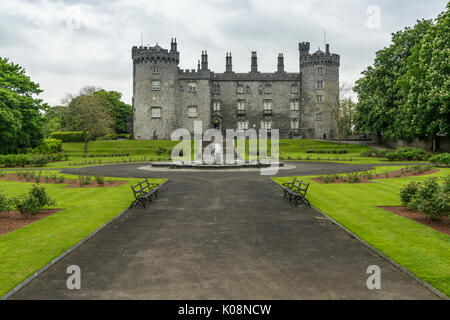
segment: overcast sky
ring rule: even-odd
[[[232,52],[234,72],[249,72],[251,51],[257,51],[259,70],[265,72],[276,71],[278,52],[284,53],[286,72],[298,72],[298,42],[311,41],[312,52],[324,47],[324,30],[332,52],[341,54],[341,81],[352,85],[363,70],[373,62],[376,51],[389,44],[391,33],[415,24],[417,19],[434,18],[444,9],[448,0],[277,0],[106,0],[62,0],[58,1],[42,0],[2,0],[0,7],[0,55],[24,67],[33,80],[39,83],[44,91],[41,97],[50,104],[58,104],[65,93],[75,92],[85,85],[93,85],[122,92],[125,102],[131,103],[132,89],[132,70],[131,49],[132,45],[140,45],[142,32],[144,45],[154,45],[158,42],[163,48],[170,48],[170,39],[176,36],[181,57],[180,68],[195,69],[202,50],[208,50],[210,70],[217,72],[225,71],[225,52]]]

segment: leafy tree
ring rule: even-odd
[[[121,93],[114,91],[108,91],[102,90],[94,93],[94,96],[100,96],[104,97],[106,101],[108,101],[109,106],[114,122],[114,128],[116,133],[127,133],[128,129],[127,124],[131,117],[132,113],[132,107],[129,105],[121,101],[122,95]]]
[[[43,123],[43,119],[40,111],[47,107],[41,100],[34,97],[42,92],[37,83],[33,82],[26,74],[25,69],[20,66],[9,61],[8,59],[0,58],[0,153],[16,152],[21,149],[25,149],[31,147],[35,147],[42,143],[43,137],[42,129]]]
[[[346,137],[350,136],[353,132],[354,122],[354,115],[356,107],[356,103],[350,98],[343,98],[340,102],[340,119],[339,117],[340,125],[339,125],[341,132],[341,134]]]
[[[362,72],[363,77],[357,81],[354,90],[358,95],[359,101],[356,107],[355,118],[356,129],[360,131],[374,133],[380,140],[389,139],[408,138],[408,125],[401,118],[399,107],[406,99],[404,93],[397,84],[398,79],[407,72],[408,64],[408,57],[411,56],[414,46],[420,42],[432,25],[432,20],[421,20],[412,28],[407,27],[403,30],[392,34],[392,45],[377,52],[374,64]]]
[[[408,137],[419,137],[428,136],[433,139],[433,151],[436,151],[436,137],[439,135],[448,135],[450,124],[450,66],[449,62],[450,56],[450,2],[446,11],[440,14],[436,21],[435,25],[429,28],[426,34],[416,46],[412,49],[412,53],[408,59],[407,64],[408,71],[399,79],[398,84],[401,87],[406,98],[400,109],[405,130]]]
[[[66,120],[67,106],[55,106],[53,107],[49,107],[45,109],[45,113],[44,117],[45,121],[43,129],[44,129],[44,136],[46,137],[50,136],[51,133],[56,132],[60,132],[63,128],[67,127],[67,118]]]
[[[95,95],[91,96],[83,95],[75,98],[70,102],[67,108],[67,117],[69,126],[68,128],[75,131],[84,131],[84,144],[85,154],[88,150],[88,141],[93,138],[108,134],[112,131],[113,121],[107,106],[109,102],[105,100],[105,97]]]

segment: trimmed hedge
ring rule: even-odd
[[[445,166],[449,167],[450,165],[450,154],[448,153],[444,153],[440,154],[437,154],[429,158],[429,162],[435,164],[433,165],[441,166]]]
[[[101,140],[112,140],[125,139],[130,140],[132,138],[132,134],[109,134],[102,137],[97,138],[96,140],[100,141]]]
[[[386,158],[391,161],[396,160],[406,160],[411,161],[409,160],[425,161],[429,159],[430,157],[430,153],[418,148],[408,147],[404,147],[406,148],[399,148],[392,152],[386,153]]]
[[[84,142],[84,133],[81,131],[75,131],[73,132],[55,132],[50,135],[51,140],[52,139],[56,139],[60,140],[64,143],[73,142]]]
[[[51,154],[55,153],[62,152],[62,141],[58,139],[44,139],[44,143],[37,148],[40,154]]]
[[[348,151],[346,150],[306,150],[306,153],[309,154],[348,154]]]
[[[0,166],[11,167],[17,167],[19,166],[24,167],[28,165],[39,167],[45,167],[50,161],[54,161],[67,160],[67,155],[63,154],[19,154],[17,155],[0,155]]]

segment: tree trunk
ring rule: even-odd
[[[87,154],[88,152],[88,145],[87,132],[84,132],[84,153]]]
[[[435,135],[432,139],[432,151],[435,152],[436,152],[436,137]]]

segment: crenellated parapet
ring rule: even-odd
[[[179,72],[179,79],[182,80],[193,80],[206,79],[210,79],[211,72],[208,70],[184,69],[180,69]]]
[[[172,63],[179,64],[179,52],[165,49],[162,48],[158,45],[153,47],[141,46],[132,46],[132,58],[135,63],[157,62]]]
[[[317,64],[334,66],[340,67],[340,56],[337,54],[328,54],[328,55],[322,52],[320,53],[315,52],[317,53],[301,56],[300,59],[300,67],[304,67],[310,65],[315,65]]]

